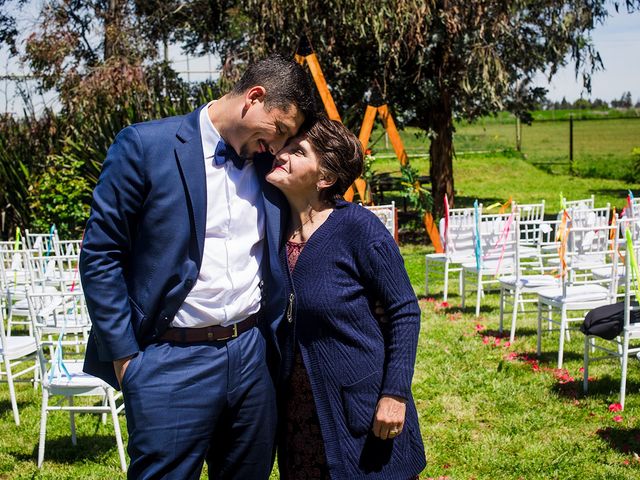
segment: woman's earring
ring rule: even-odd
[[[320,186],[318,185],[316,185],[317,192],[320,192]]]

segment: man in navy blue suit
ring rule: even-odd
[[[85,231],[80,267],[83,287],[93,325],[85,361],[85,371],[100,377],[124,393],[129,441],[129,478],[199,478],[205,460],[211,478],[268,479],[276,420],[275,394],[265,360],[266,340],[284,312],[285,300],[276,253],[280,239],[282,198],[263,184],[265,173],[271,169],[270,157],[314,115],[315,107],[308,77],[298,64],[277,55],[252,64],[231,92],[187,115],[132,125],[119,133],[109,151],[93,196],[92,212]]]

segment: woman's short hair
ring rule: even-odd
[[[321,173],[329,178],[334,177],[336,180],[334,184],[320,192],[320,199],[331,201],[341,198],[347,190],[362,173],[363,167],[363,153],[362,146],[358,138],[339,121],[331,120],[321,114],[312,125],[305,131],[305,135],[318,157],[319,166]]]

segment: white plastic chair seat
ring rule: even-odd
[[[436,261],[443,262],[448,261],[452,263],[462,263],[471,261],[474,258],[472,253],[470,256],[468,253],[460,253],[454,252],[449,254],[441,253],[435,253],[426,255],[429,261]]]
[[[37,349],[35,338],[30,336],[22,335],[18,336],[9,336],[5,337],[6,343],[4,347],[0,346],[0,355],[5,356],[10,359],[16,359],[35,353]]]
[[[521,290],[534,290],[542,288],[560,288],[560,283],[558,279],[550,275],[544,275],[524,275],[520,276],[516,284],[516,276],[514,275],[500,277],[499,281],[501,285],[510,288],[517,288]]]
[[[573,259],[571,267],[576,270],[584,270],[596,268],[607,268],[611,271],[611,265],[607,264],[603,261],[597,260],[592,256],[587,255],[583,256],[578,255]],[[558,257],[549,259],[548,263],[550,266],[559,267],[560,265],[560,260]]]
[[[80,360],[76,361],[72,360],[63,362],[70,376],[70,379],[64,372],[57,369],[56,373],[49,382],[50,370],[44,380],[47,383],[50,390],[75,388],[82,390],[90,391],[94,389],[104,389],[108,387],[108,384],[99,378],[86,373],[82,371],[83,365],[83,361]]]
[[[611,278],[611,266],[604,266],[600,267],[592,268],[591,273],[594,279],[602,280]],[[618,277],[619,281],[624,282],[624,271],[620,267]]]
[[[483,274],[492,275],[496,274],[496,270],[505,271],[503,270],[513,271],[513,267],[512,263],[508,261],[504,261],[500,263],[496,260],[491,260],[483,262],[481,269]],[[462,268],[465,270],[476,273],[478,272],[477,265],[474,260],[473,262],[467,262],[462,264]]]
[[[580,285],[570,286],[566,288],[566,296],[563,296],[563,292],[562,288],[544,289],[537,291],[541,300],[560,304],[561,303],[569,304],[608,301],[609,297],[609,290],[602,286],[594,284],[592,285]]]

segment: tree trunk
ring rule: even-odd
[[[444,194],[448,196],[450,208],[454,203],[454,187],[452,159],[453,155],[453,130],[452,111],[450,95],[444,90],[438,102],[432,105],[432,109],[429,113],[430,121],[430,127],[434,134],[430,146],[430,176],[432,184],[432,194],[434,202],[433,214],[436,219],[442,217],[444,210]]]

